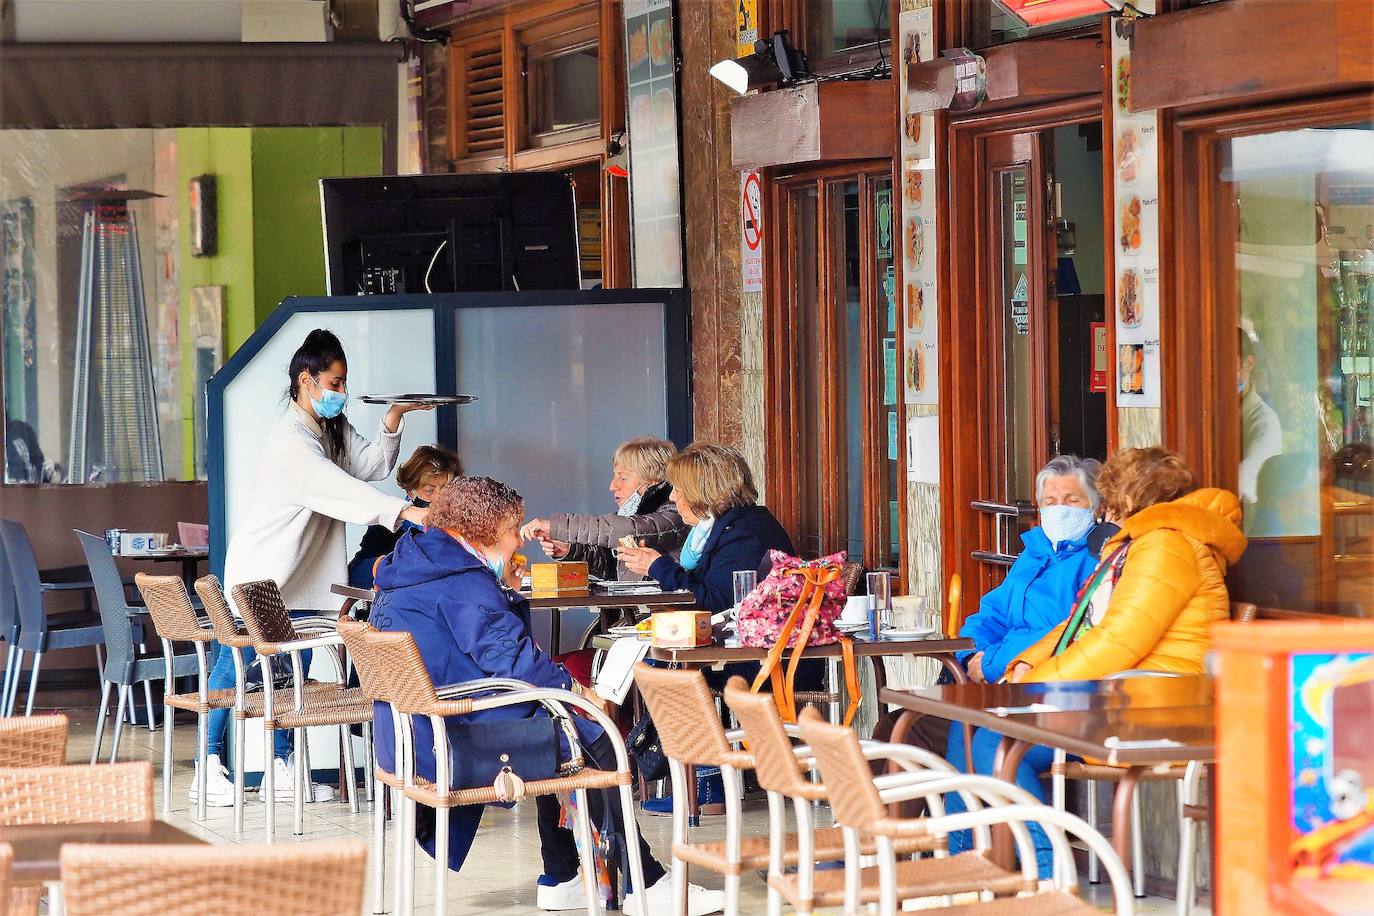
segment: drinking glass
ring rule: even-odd
[[[734,608],[738,608],[746,596],[753,591],[757,583],[757,572],[753,570],[740,570],[733,573]]]
[[[891,574],[887,572],[871,572],[866,575],[869,598],[869,620],[870,638],[877,639],[882,629],[890,626],[892,610],[891,595]]]

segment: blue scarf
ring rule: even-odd
[[[681,566],[687,570],[694,570],[700,562],[701,552],[707,541],[714,523],[714,517],[708,517],[699,521],[691,530],[688,535],[681,551],[679,561]]]

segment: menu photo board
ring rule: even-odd
[[[634,281],[637,287],[680,287],[684,284],[679,155],[675,36],[671,0],[625,0],[624,13],[627,74],[630,195]]]
[[[906,65],[899,68],[900,130],[899,218],[894,218],[891,242],[902,261],[903,287],[896,291],[900,309],[901,362],[906,405],[932,405],[938,403],[938,325],[935,198],[937,184],[934,163],[934,120],[931,114],[907,111]],[[935,58],[932,9],[903,10],[899,17],[900,55],[903,64]]]
[[[1158,167],[1159,119],[1156,111],[1132,112],[1131,19],[1115,18],[1111,21],[1112,59],[1111,99],[1113,131],[1112,146],[1114,200],[1113,245],[1115,272],[1113,309],[1116,335],[1116,404],[1125,407],[1160,407],[1160,315],[1161,299],[1159,233],[1159,186]]]

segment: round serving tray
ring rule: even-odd
[[[371,404],[414,404],[439,406],[459,404],[467,404],[477,400],[477,396],[465,395],[455,395],[421,394],[409,393],[410,394],[364,395],[359,399],[364,403]]]

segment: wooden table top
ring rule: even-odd
[[[857,637],[854,642],[855,656],[916,656],[949,654],[973,647],[972,640],[959,638],[947,639],[938,638],[883,638],[875,641]],[[763,661],[770,650],[765,647],[743,647],[732,641],[723,645],[679,649],[665,648],[650,648],[649,657],[655,660],[700,665],[745,661]],[[840,644],[807,647],[807,658],[838,658],[842,654]],[[614,638],[599,636],[592,641],[595,648],[608,648]],[[784,657],[792,653],[788,649]]]
[[[205,841],[162,820],[131,823],[84,823],[51,825],[0,826],[0,843],[8,843],[14,850],[13,875],[16,883],[29,884],[60,880],[60,854],[62,846],[68,843],[155,845],[207,845]]]
[[[1211,678],[1202,676],[1171,678],[1138,678],[1015,685],[962,684],[923,688],[883,689],[879,697],[880,702],[993,730],[1011,738],[1062,748],[1068,752],[1118,765],[1148,765],[1215,758]]]

